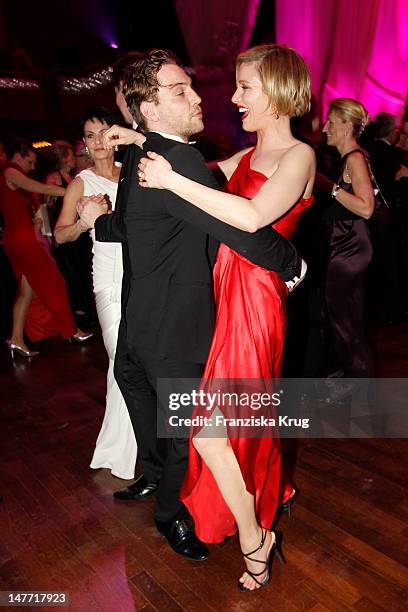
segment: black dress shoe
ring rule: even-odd
[[[149,483],[145,477],[142,474],[136,481],[127,487],[123,489],[117,491],[112,494],[115,499],[128,501],[141,500],[155,493],[158,487],[158,483]]]
[[[207,559],[209,555],[208,549],[196,536],[191,519],[174,519],[173,521],[163,522],[156,520],[156,525],[159,532],[165,536],[173,550],[177,553],[191,560],[202,561]]]

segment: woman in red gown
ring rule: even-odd
[[[257,147],[218,164],[229,180],[227,193],[212,190],[175,173],[163,158],[154,153],[140,163],[141,184],[147,187],[166,188],[223,221],[246,231],[254,231],[270,223],[288,239],[292,236],[301,215],[311,203],[316,160],[311,148],[293,137],[290,130],[290,117],[303,114],[308,110],[310,99],[310,77],[305,63],[293,50],[277,45],[264,45],[240,54],[237,61],[237,89],[232,99],[242,113],[243,129],[257,132]],[[270,580],[270,566],[275,552],[279,552],[280,536],[270,530],[278,505],[293,495],[293,485],[281,481],[281,461],[279,440],[274,431],[267,437],[242,437],[234,433],[233,437],[193,437],[190,446],[189,467],[180,497],[194,518],[197,536],[206,542],[219,542],[238,531],[247,567],[239,582],[239,589],[249,591],[264,587]],[[253,379],[255,387],[264,385],[280,376],[286,325],[286,285],[276,274],[255,266],[225,246],[221,244],[214,270],[214,279],[217,314],[214,336],[201,385],[208,389],[214,379]]]
[[[24,342],[24,329],[31,301],[35,294],[51,315],[60,334],[65,338],[73,337],[79,341],[86,339],[93,334],[85,334],[77,328],[69,305],[65,283],[55,261],[42,241],[33,223],[33,216],[37,205],[32,193],[60,196],[64,195],[65,189],[62,187],[40,183],[25,175],[35,168],[36,156],[29,144],[17,139],[10,153],[11,161],[3,163],[0,169],[0,211],[4,220],[3,247],[10,260],[19,285],[19,289],[13,312],[13,330],[8,345],[12,353],[16,352],[26,357],[37,355],[38,351],[30,351]]]

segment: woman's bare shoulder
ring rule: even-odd
[[[73,195],[77,196],[78,195],[83,195],[84,187],[84,182],[81,176],[78,175],[70,182],[66,189],[66,193],[65,197],[68,196],[68,197]]]
[[[25,183],[26,176],[23,171],[21,171],[14,167],[10,166],[4,170],[4,176],[7,184],[13,191],[18,187],[22,187]]]
[[[367,153],[363,149],[359,149],[352,152],[348,155],[347,160],[347,168],[352,172],[357,172],[361,170],[367,170],[367,161],[369,158]]]
[[[368,154],[365,150],[361,149],[357,149],[348,154],[347,158],[347,162],[351,161],[353,164],[355,160],[359,160],[360,162],[364,162],[364,160],[369,158]]]
[[[313,148],[308,144],[302,141],[296,140],[294,144],[287,150],[286,155],[305,156],[309,158],[315,158],[315,152]]]
[[[22,175],[24,176],[24,173],[13,166],[6,166],[6,168],[4,170],[4,175],[7,177]]]

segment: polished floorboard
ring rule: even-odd
[[[4,498],[0,505],[0,590],[69,592],[70,610],[115,612],[124,611],[277,611],[400,611],[408,609],[407,499],[406,491],[408,443],[402,439],[374,440],[307,440],[299,445],[295,480],[300,491],[290,520],[286,515],[281,520],[287,564],[274,563],[272,584],[258,593],[241,594],[235,584],[244,567],[236,537],[210,548],[210,559],[204,563],[190,562],[174,554],[152,524],[153,500],[137,503],[113,501],[112,492],[126,484],[105,470],[93,471],[88,467],[104,410],[106,356],[98,336],[83,346],[70,346],[55,338],[42,344],[40,356],[30,362],[18,357],[13,362],[4,348],[0,348],[0,491]],[[381,376],[408,377],[408,325],[376,328],[373,333],[377,366]]]

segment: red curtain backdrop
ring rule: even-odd
[[[313,92],[322,98],[324,112],[332,98],[345,96],[354,98],[363,102],[372,116],[384,111],[399,115],[407,101],[408,77],[408,0],[275,0],[277,42],[294,47],[305,59],[311,68]],[[234,61],[237,54],[249,45],[260,0],[174,0],[180,24],[193,65],[196,69],[198,86],[205,100],[205,110],[207,133],[221,131],[232,133],[234,121],[229,100],[234,88]]]
[[[293,47],[305,58],[311,69],[313,91],[322,97],[324,110],[332,98],[346,96],[360,100],[365,105],[372,116],[384,111],[399,115],[407,102],[408,78],[408,0],[276,0],[276,28],[277,42]]]
[[[238,53],[248,47],[255,23],[260,0],[174,0],[178,18],[184,38],[195,72],[197,89],[203,99],[203,107],[207,134],[223,133],[230,136],[234,141],[238,141],[241,133],[240,120],[230,101],[235,87],[235,60]]]
[[[248,47],[255,23],[258,7],[260,0],[174,0],[178,18],[193,65],[216,66],[233,65],[237,54]]]

